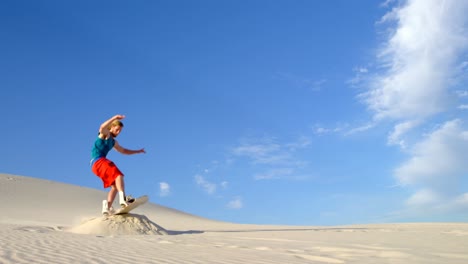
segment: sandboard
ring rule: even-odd
[[[149,196],[145,195],[135,199],[135,201],[124,208],[117,209],[114,213],[114,215],[118,215],[125,214],[129,213],[130,211],[147,202],[149,198],[147,197]]]

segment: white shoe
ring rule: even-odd
[[[114,211],[114,210],[111,206],[109,209],[108,205],[108,201],[107,200],[103,200],[102,205],[102,214],[105,215],[109,215],[113,213]]]
[[[127,207],[127,206],[135,201],[135,200],[132,196],[128,195],[130,196],[125,196],[124,199],[121,199],[120,202],[121,207],[123,208]]]

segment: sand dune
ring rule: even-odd
[[[103,191],[34,178],[0,174],[0,198],[3,202],[0,220],[0,263],[219,263],[406,263],[468,264],[468,223],[426,223],[341,226],[332,227],[244,225],[214,221],[148,202],[125,216],[100,216],[100,201],[106,196]]]

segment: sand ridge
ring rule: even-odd
[[[130,214],[116,215],[111,215],[98,217],[87,220],[76,226],[66,229],[66,231],[79,234],[106,235],[168,235],[167,231],[162,227],[153,222],[145,216],[136,214],[128,213]]]

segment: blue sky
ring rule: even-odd
[[[125,114],[125,128],[118,138],[121,145],[131,149],[146,148],[146,155],[125,156],[113,151],[109,155],[126,175],[127,191],[135,196],[148,194],[153,202],[207,218],[240,223],[307,225],[327,225],[416,221],[466,221],[468,217],[468,90],[467,85],[468,57],[468,2],[455,0],[369,1],[214,1],[1,1],[0,6],[0,78],[2,122],[0,136],[0,172],[35,177],[101,189],[101,183],[88,166],[91,148],[100,124],[115,114]]]

